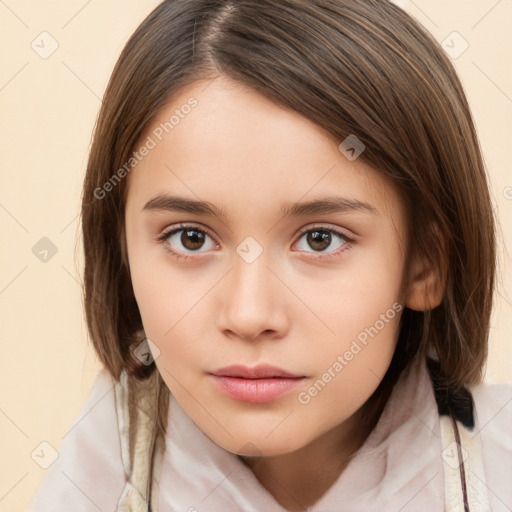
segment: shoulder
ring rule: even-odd
[[[507,384],[482,384],[471,388],[475,406],[475,416],[476,422],[474,435],[479,437],[482,453],[485,479],[492,511],[512,510],[512,488],[510,484],[512,480],[512,383]]]
[[[99,372],[75,421],[64,434],[58,450],[58,458],[48,469],[32,501],[29,511],[34,512],[52,510],[56,512],[72,510],[78,512],[104,510],[114,510],[124,487],[125,479],[122,461],[116,407],[116,382],[104,368]]]
[[[496,383],[492,384],[486,383],[471,387],[471,392],[474,400],[479,432],[489,430],[498,433],[503,433],[508,442],[512,444],[512,383]]]

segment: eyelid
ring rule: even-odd
[[[325,259],[335,257],[343,251],[351,248],[353,243],[355,243],[358,237],[352,234],[348,234],[346,229],[338,227],[330,226],[320,223],[306,225],[300,229],[293,244],[294,245],[298,242],[303,235],[314,230],[325,231],[335,234],[344,240],[347,247],[344,249],[324,253],[320,252],[316,253],[315,251],[311,252],[314,258]],[[156,241],[162,243],[178,232],[188,229],[196,229],[203,232],[211,238],[218,247],[219,245],[215,237],[207,227],[194,223],[181,223],[172,227],[167,227],[155,237]],[[175,250],[169,247],[165,247],[167,251],[177,257],[187,259],[194,256],[194,252],[190,253],[184,253]],[[202,255],[201,251],[196,251],[198,258]]]
[[[329,226],[325,224],[320,223],[312,224],[306,226],[300,230],[297,236],[299,238],[304,234],[316,229],[320,231],[321,230],[332,232],[347,239],[347,241],[351,243],[356,241],[358,237],[350,231],[340,227],[336,226]]]
[[[209,236],[218,246],[218,243],[213,235],[210,230],[200,225],[196,224],[188,224],[184,223],[173,226],[166,228],[154,238],[160,242],[165,240],[177,232],[182,231],[188,229],[196,229],[203,232]]]
[[[198,224],[191,224],[181,223],[173,227],[168,227],[163,230],[156,236],[156,240],[160,241],[164,240],[173,234],[182,230],[189,229],[197,229],[202,231],[218,243],[215,239],[215,237],[209,229]],[[298,231],[297,238],[308,232],[315,229],[321,229],[339,234],[347,238],[348,241],[353,242],[358,238],[351,231],[349,235],[346,229],[338,227],[331,227],[321,223],[314,224],[305,226]]]

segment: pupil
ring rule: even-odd
[[[196,230],[184,230],[181,238],[181,242],[186,248],[191,250],[196,249],[201,247],[204,241],[204,235]]]
[[[308,243],[313,249],[321,251],[325,250],[330,244],[331,235],[329,232],[316,230],[309,233],[308,236]],[[196,230],[184,230],[181,239],[184,246],[191,250],[197,249],[201,247],[204,241],[204,234]]]
[[[318,231],[313,231],[308,234],[308,242],[310,246],[314,249],[320,250],[324,250],[330,245],[330,241],[331,235],[329,232],[316,230]]]

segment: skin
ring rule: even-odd
[[[404,296],[399,296],[405,261],[405,213],[395,189],[379,174],[360,159],[351,162],[338,150],[339,140],[296,112],[281,108],[253,91],[222,76],[210,82],[197,82],[176,94],[151,123],[141,141],[193,96],[199,103],[144,158],[129,175],[126,209],[126,242],[133,287],[147,337],[160,349],[155,363],[169,389],[189,417],[213,442],[240,456],[275,499],[290,510],[301,510],[315,503],[341,474],[349,458],[364,442],[358,427],[360,408],[373,393],[389,366],[396,344],[400,314],[389,320],[374,338],[306,405],[299,402],[298,393],[306,391],[347,351],[358,334],[378,320],[395,303],[419,309],[428,307],[422,300],[429,284],[417,265],[412,267],[424,280],[411,278]],[[270,403],[254,404],[234,400],[217,389],[207,372],[235,363],[253,367],[264,362],[306,377],[298,388]],[[282,201],[310,201],[331,194],[370,203],[378,213],[350,211],[283,218],[280,209]],[[227,218],[171,211],[143,211],[144,204],[161,193],[210,202],[225,210]],[[300,234],[301,228],[337,229],[355,240],[348,243],[334,234],[323,250],[309,244],[307,234]],[[155,240],[163,231],[187,223],[210,232],[199,245],[182,237],[183,231],[161,243]],[[264,251],[250,264],[236,252],[245,237],[252,237]],[[166,246],[190,257],[178,259],[165,250]]]

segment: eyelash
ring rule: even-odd
[[[343,232],[333,228],[328,228],[324,226],[314,226],[302,230],[298,235],[297,241],[301,239],[304,234],[315,231],[327,232],[335,235],[342,239],[345,243],[339,248],[333,252],[329,253],[317,252],[318,256],[313,256],[313,258],[325,260],[334,258],[341,254],[341,253],[351,249],[355,240]],[[166,230],[156,237],[156,241],[164,245],[164,249],[174,257],[185,260],[189,259],[191,256],[171,249],[166,243],[170,237],[179,232],[189,229],[196,230],[207,235],[214,240],[214,236],[207,229],[193,225],[180,224],[180,225]]]

